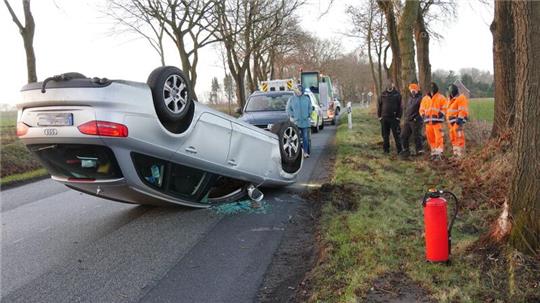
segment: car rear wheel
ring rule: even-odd
[[[192,99],[191,86],[186,75],[178,68],[171,66],[164,66],[155,69],[149,76],[147,82],[151,90],[155,109],[159,119],[164,124],[177,123],[182,121],[191,110],[193,101]]]
[[[319,127],[319,130],[323,130],[324,128],[324,122],[325,124],[324,119]]]

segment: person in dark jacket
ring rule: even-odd
[[[402,150],[400,132],[400,121],[402,114],[402,103],[401,105],[402,98],[400,93],[395,88],[394,84],[387,80],[386,86],[386,90],[381,93],[378,102],[378,118],[381,123],[381,129],[383,140],[383,149],[385,153],[389,153],[390,148],[389,136],[391,131],[395,141],[398,155]]]
[[[405,107],[404,122],[402,133],[402,143],[403,151],[402,155],[405,157],[410,156],[409,143],[411,136],[415,144],[415,150],[417,155],[424,154],[423,148],[422,137],[421,133],[423,121],[419,113],[420,103],[421,105],[422,96],[420,89],[418,85],[414,83],[409,85],[409,89],[410,93],[409,98]]]

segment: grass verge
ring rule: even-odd
[[[0,186],[3,190],[4,188],[5,187],[10,187],[16,184],[23,183],[32,180],[44,177],[48,175],[47,171],[43,168],[42,168],[40,169],[39,169],[23,173],[7,176],[0,179]]]
[[[354,130],[348,130],[346,124],[341,124],[338,129],[335,173],[331,187],[323,190],[331,192],[323,208],[320,223],[320,237],[321,251],[318,263],[307,277],[308,302],[326,302],[389,301],[402,299],[413,293],[412,301],[465,302],[486,302],[505,301],[528,302],[540,299],[540,271],[538,263],[534,263],[506,247],[483,247],[480,252],[474,248],[480,235],[486,232],[497,212],[495,208],[481,207],[461,211],[453,230],[452,266],[426,263],[424,259],[423,214],[421,199],[426,189],[434,186],[456,192],[460,197],[461,191],[459,184],[448,181],[444,172],[436,172],[424,159],[400,160],[394,155],[382,155],[379,122],[365,110],[354,110]]]

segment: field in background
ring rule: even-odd
[[[493,122],[494,110],[494,98],[472,98],[469,103],[470,119],[474,121],[480,121]]]

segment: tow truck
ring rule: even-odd
[[[334,95],[334,90],[331,79],[328,75],[324,75],[317,71],[301,71],[301,82],[302,86],[309,89],[314,94],[321,105],[321,107],[323,114],[323,122],[328,123],[335,124],[341,108],[340,104]]]

